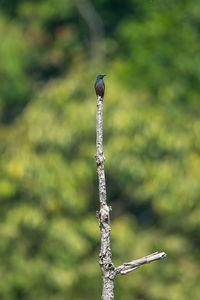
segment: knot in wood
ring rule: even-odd
[[[96,157],[96,162],[98,166],[104,163],[105,157],[104,158],[103,154],[98,154],[94,157]]]
[[[109,218],[109,207],[106,205],[105,205],[101,208],[100,212],[101,220],[102,223],[107,222],[108,222]]]
[[[111,280],[115,280],[114,279],[116,275],[115,268],[113,268],[109,273],[109,277]]]

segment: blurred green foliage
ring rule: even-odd
[[[122,1],[103,1],[97,0],[92,2],[101,16],[105,27],[105,62],[95,62],[90,60],[90,37],[88,27],[78,10],[74,1],[54,0],[26,1],[0,1],[0,141],[0,257],[0,299],[5,300],[47,300],[75,300],[100,298],[101,292],[101,278],[98,263],[99,240],[100,236],[95,212],[98,208],[98,197],[95,155],[95,124],[96,102],[93,84],[97,73],[107,72],[104,106],[104,150],[106,158],[106,174],[109,204],[113,206],[111,231],[113,258],[115,265],[159,250],[168,252],[166,261],[145,266],[133,273],[116,278],[115,291],[116,299],[165,300],[179,300],[198,299],[200,274],[199,266],[200,226],[200,139],[199,98],[200,76],[200,23],[199,19],[200,5],[198,0],[170,1],[140,1],[136,0]]]

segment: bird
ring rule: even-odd
[[[103,98],[105,90],[105,85],[103,79],[105,75],[106,77],[106,74],[101,74],[97,76],[97,79],[94,86],[95,87],[96,95],[101,97]]]

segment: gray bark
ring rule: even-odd
[[[112,258],[110,242],[110,214],[109,212],[111,208],[107,206],[106,184],[105,180],[104,163],[105,158],[103,152],[103,98],[97,95],[97,115],[96,119],[97,123],[96,134],[96,147],[97,151],[96,156],[97,168],[99,187],[99,193],[100,209],[97,215],[99,221],[99,225],[101,233],[101,247],[99,256],[100,258],[99,262],[101,270],[102,276],[102,300],[110,300],[114,299],[114,286],[115,268],[112,262]]]
[[[117,267],[115,267],[112,261],[111,245],[110,240],[110,215],[111,207],[107,205],[106,184],[104,167],[104,163],[105,159],[103,151],[103,97],[97,96],[97,104],[96,127],[96,150],[97,152],[95,156],[96,158],[98,178],[99,188],[99,193],[100,209],[97,213],[97,217],[99,221],[99,225],[101,234],[101,247],[99,255],[100,259],[99,262],[101,270],[102,276],[102,300],[114,300],[114,280],[116,275],[120,274],[124,275],[136,269],[145,264],[158,260],[165,258],[166,256],[165,252],[160,253],[156,252],[144,257],[121,265]]]
[[[120,274],[124,275],[136,269],[145,264],[150,263],[154,261],[162,259],[166,257],[166,253],[165,252],[161,252],[161,253],[156,252],[149,255],[139,259],[135,260],[132,261],[127,263],[123,263],[123,264],[119,266],[115,269],[116,273],[117,274],[121,273]]]

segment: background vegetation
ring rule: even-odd
[[[107,73],[104,106],[104,117],[106,172],[109,203],[113,206],[112,219],[112,243],[113,259],[116,265],[158,250],[168,252],[167,260],[144,267],[128,275],[117,278],[115,288],[116,300],[179,300],[198,299],[200,274],[198,263],[200,259],[200,134],[199,103],[200,81],[200,2],[196,0],[171,1],[111,0],[78,1],[54,0],[27,1],[19,0],[0,0],[0,204],[0,300],[65,300],[99,299],[101,293],[100,272],[98,264],[99,232],[95,212],[98,208],[97,181],[95,159],[95,123],[96,101],[93,86],[97,73]],[[101,34],[92,35],[90,24],[93,14],[86,18],[80,3],[86,7],[86,13],[95,8],[101,27]]]

